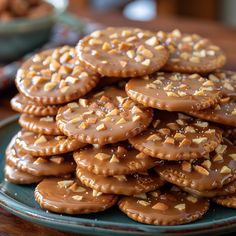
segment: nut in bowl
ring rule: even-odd
[[[59,1],[51,0],[44,1],[34,0],[11,0],[7,1],[1,0],[0,3],[0,62],[6,62],[14,60],[18,58],[47,42],[50,36],[51,30],[57,19],[60,13],[64,12],[67,8],[68,2],[67,0],[57,0]]]

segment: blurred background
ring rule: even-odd
[[[71,0],[71,9],[81,13],[91,11],[116,12],[121,12],[128,18],[135,20],[150,20],[156,17],[161,16],[165,16],[174,17],[172,16],[189,17],[204,20],[209,20],[221,22],[228,25],[236,26],[236,1],[234,0],[169,0]],[[75,5],[78,8],[74,8]]]
[[[66,44],[71,45],[75,45],[81,37],[97,29],[109,26],[129,26],[138,27],[155,31],[161,30],[168,31],[178,28],[183,32],[192,33],[197,33],[210,39],[224,50],[227,57],[227,63],[225,68],[236,70],[236,49],[235,45],[236,39],[236,0],[130,0],[0,0],[0,120],[9,115],[13,114],[9,105],[10,98],[17,92],[14,86],[14,79],[17,70],[25,60],[37,52],[50,48],[54,48]]]

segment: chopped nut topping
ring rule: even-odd
[[[149,192],[149,193],[151,196],[156,197],[160,196],[160,191],[156,190],[157,191]]]
[[[150,203],[146,201],[142,200],[138,200],[137,203],[143,206],[147,206],[151,204]]]
[[[69,87],[70,86],[64,86],[66,87],[61,87],[60,89],[61,93],[66,93],[68,91]]]
[[[147,158],[146,154],[145,154],[141,152],[135,156],[137,157],[135,158],[140,159]]]
[[[110,159],[111,156],[107,154],[103,153],[99,153],[94,156],[94,157],[102,161]]]
[[[87,190],[83,187],[77,185],[77,183],[75,183],[73,184],[68,188],[72,191],[75,192],[80,192],[78,193],[84,192]]]
[[[89,124],[96,124],[96,123],[98,119],[97,117],[91,117],[87,118],[86,122]]]
[[[61,164],[64,160],[64,158],[59,156],[53,156],[55,157],[51,157],[50,160],[52,162],[57,164]]]
[[[66,105],[70,108],[78,108],[79,107],[78,104],[79,103],[73,102],[69,103]]]
[[[174,207],[175,208],[181,211],[185,210],[186,206],[183,202],[182,204],[179,204]]]
[[[166,128],[161,128],[160,130],[159,128],[159,133],[161,133],[163,135],[169,135],[171,133],[170,129]]]
[[[145,41],[146,44],[150,46],[155,46],[158,42],[157,38],[154,36]]]
[[[215,74],[210,74],[209,77],[210,80],[214,82],[219,82],[219,78],[214,75]]]
[[[229,155],[232,159],[236,161],[236,152],[235,154],[233,153],[234,154],[229,154]]]
[[[183,161],[181,165],[183,171],[187,172],[191,172],[192,168],[191,164],[189,162],[185,161]]]
[[[132,114],[137,113],[142,113],[142,110],[136,106],[133,106],[131,110],[131,113],[134,113]]]
[[[47,142],[47,138],[46,140],[45,136],[41,135],[43,136],[41,136],[37,139],[35,140],[34,145],[43,144],[41,143]]]
[[[184,125],[185,123],[182,119],[178,119],[177,121],[176,119],[176,123],[179,125]]]
[[[227,145],[225,145],[219,144],[215,150],[217,152],[215,153],[222,154],[226,151],[227,147]]]
[[[146,193],[139,193],[141,194],[137,194],[133,195],[134,197],[143,199],[143,200],[147,199],[147,197]]]
[[[168,206],[166,204],[159,202],[157,203],[156,204],[152,206],[152,209],[163,211],[167,210],[168,208]]]
[[[189,133],[196,133],[195,129],[191,126],[187,126],[186,128],[185,126],[185,131]]]
[[[201,165],[207,169],[210,169],[211,165],[211,161],[210,160],[206,160],[202,162]]]
[[[130,107],[132,103],[133,102],[129,99],[125,101],[122,106],[124,107],[122,108],[130,108]]]
[[[206,137],[201,137],[203,138],[198,138],[192,139],[193,142],[197,144],[199,144],[203,142],[205,142],[209,139]]]
[[[187,200],[193,203],[196,203],[198,200],[199,199],[191,195],[188,195],[186,198]]]
[[[47,163],[47,160],[44,158],[38,157],[40,158],[38,158],[32,163],[37,165],[40,164]]]
[[[76,195],[71,197],[75,200],[81,201],[83,198],[83,196]]]
[[[234,108],[234,109],[231,113],[232,115],[236,115],[236,108]]]
[[[229,167],[225,166],[223,166],[220,172],[222,174],[227,174],[231,173],[231,169]]]
[[[104,123],[101,124],[96,127],[97,132],[98,131],[102,131],[107,129]]]
[[[102,50],[106,50],[106,51],[111,49],[111,45],[109,43],[105,42],[102,47]]]
[[[80,122],[82,119],[82,117],[78,116],[80,117],[76,117],[69,121],[71,122],[68,122],[74,124]],[[85,124],[84,124],[79,128],[85,127]],[[83,121],[81,124],[84,123]]]
[[[134,50],[130,50],[128,51],[127,52],[127,56],[132,59],[135,57],[135,51]]]
[[[113,154],[110,160],[111,163],[115,163],[113,162],[119,163],[121,161],[115,156],[117,155]]]
[[[79,100],[79,104],[83,107],[86,107],[88,105],[88,101],[89,100],[85,99],[80,98]]]
[[[120,65],[123,67],[125,67],[127,64],[127,62],[125,61],[120,61]]]
[[[34,76],[32,79],[32,84],[37,85],[41,83],[44,83],[45,81],[49,81],[47,80],[49,79],[41,76]],[[29,80],[25,80],[28,81],[30,84],[30,81]]]
[[[116,124],[122,124],[126,123],[126,120],[122,117],[121,119],[116,122]]]
[[[204,128],[208,127],[209,123],[208,125],[208,122],[197,121],[195,124],[195,126],[201,127]]]
[[[171,83],[167,84],[167,86],[162,89],[165,91],[170,90],[173,86],[173,85],[172,81]]]
[[[162,140],[161,137],[156,134],[154,134],[150,135],[147,139],[149,141],[161,141]]]
[[[170,97],[179,97],[178,94],[177,94],[173,92],[166,92],[167,96]]]
[[[161,121],[160,120],[156,120],[152,122],[153,127],[156,128],[157,128],[157,127],[160,123]]]
[[[94,189],[93,188],[92,196],[94,197],[98,197],[102,195],[103,193],[98,191]]]
[[[62,180],[64,181],[60,181],[57,183],[59,188],[67,188],[71,186],[74,182],[73,180]]]
[[[208,130],[204,132],[207,134],[214,134],[215,133],[215,129],[208,129]]]
[[[83,129],[87,129],[89,127],[88,123],[84,122],[82,122],[79,126],[79,128]],[[75,117],[75,119],[76,119],[76,118]]]
[[[141,116],[139,115],[135,115],[137,116],[132,117],[132,121],[134,122],[138,120],[140,120]]]
[[[113,177],[117,179],[117,180],[122,182],[123,181],[127,181],[127,179],[125,175],[114,175]]]
[[[157,85],[152,83],[149,83],[148,85],[147,83],[145,87],[149,89],[156,89],[157,87]]]
[[[177,133],[174,135],[174,139],[179,140],[181,140],[185,138],[186,136],[180,133]]]
[[[220,154],[216,154],[214,158],[213,159],[214,162],[218,161],[222,161],[223,159],[223,158]]]
[[[231,91],[234,91],[235,90],[233,86],[228,82],[225,82],[223,85],[223,87]]]
[[[179,127],[177,123],[168,123],[167,126],[169,128],[172,130],[177,130]]]
[[[57,85],[57,83],[55,82],[49,82],[45,84],[44,87],[44,91],[48,92],[54,89]]]
[[[40,118],[40,121],[50,122],[54,122],[54,118],[49,116],[45,117]]]
[[[170,144],[174,145],[175,144],[175,140],[173,138],[169,137],[167,137],[164,142],[164,144]]]
[[[205,175],[209,175],[209,171],[207,170],[203,167],[198,165],[194,165],[193,168],[199,173]]]
[[[205,94],[203,90],[198,90],[200,91],[195,91],[193,95],[198,96],[204,96]]]
[[[151,62],[151,60],[150,59],[146,59],[142,62],[141,63],[142,65],[149,66]]]
[[[97,45],[101,45],[102,44],[102,40],[95,38],[91,38],[88,43],[89,43],[89,45],[93,46]]]
[[[185,138],[180,142],[179,147],[181,147],[191,145],[191,143],[192,143],[190,139]]]
[[[164,46],[162,45],[157,45],[156,47],[155,45],[155,50],[160,51],[158,50],[163,50],[164,48]]]
[[[121,155],[126,154],[128,152],[124,147],[120,146],[118,146],[117,149],[117,153]]]
[[[214,84],[211,80],[207,80],[207,81],[203,83],[203,86],[214,86]]]

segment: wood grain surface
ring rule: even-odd
[[[174,28],[178,28],[185,32],[193,32],[198,33],[213,40],[217,44],[223,48],[227,56],[227,63],[226,68],[236,70],[236,48],[235,44],[236,40],[236,30],[214,22],[208,21],[198,21],[186,18],[166,17],[160,17],[148,22],[140,22],[127,20],[119,12],[107,13],[95,12],[88,9],[87,10],[78,8],[76,1],[71,1],[70,10],[77,15],[78,15],[86,22],[95,22],[101,25],[106,26],[110,25],[111,26],[133,26],[153,30],[173,30]],[[13,236],[17,235],[22,236],[66,236],[79,235],[59,231],[36,225],[16,217],[2,209],[0,209],[0,236]],[[16,89],[13,87],[6,91],[0,91],[0,120],[14,114],[9,105],[10,98],[16,93]]]

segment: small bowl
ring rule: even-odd
[[[51,4],[52,4],[54,8],[51,13],[43,17],[34,19],[25,19],[27,18],[18,19],[8,22],[0,23],[0,62],[7,62],[12,61],[19,58],[25,54],[31,51],[47,42],[50,36],[51,31],[53,26],[58,19],[58,16],[64,12],[67,8],[68,4],[68,0],[46,0]]]

